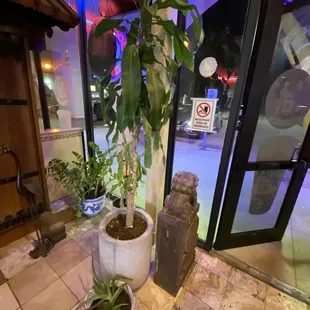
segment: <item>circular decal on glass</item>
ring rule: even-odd
[[[199,70],[200,74],[204,77],[210,77],[216,72],[218,64],[217,63],[216,59],[212,57],[208,57],[204,59],[203,59],[201,63],[200,62]]]
[[[68,103],[68,88],[66,82],[64,78],[60,76],[57,76],[54,81],[54,89],[55,97],[59,104],[59,105],[64,106],[66,106]]]
[[[267,95],[265,107],[266,116],[271,125],[280,129],[289,128],[297,124],[303,120],[304,116],[308,113],[310,105],[310,77],[308,73],[300,69],[291,69],[281,74],[272,85]]]

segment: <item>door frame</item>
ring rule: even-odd
[[[222,210],[218,226],[218,230],[215,243],[213,244],[214,235],[217,219],[211,217],[205,249],[210,250],[213,246],[215,250],[221,250],[269,242],[278,241],[282,239],[289,221],[301,188],[306,174],[309,167],[310,147],[310,128],[308,128],[299,157],[297,161],[282,161],[248,162],[250,154],[262,103],[265,95],[272,81],[268,80],[269,72],[272,61],[283,12],[283,1],[278,0],[262,2],[260,17],[258,24],[257,37],[254,39],[257,52],[252,54],[252,60],[251,60],[253,71],[248,74],[246,78],[246,83],[241,110],[235,148],[226,188]],[[292,169],[293,173],[288,187],[274,228],[242,232],[238,233],[231,233],[243,184],[246,171],[275,170],[281,169]],[[221,203],[216,206],[216,211],[219,211]],[[232,138],[229,143],[234,143]],[[229,163],[226,157],[226,165]],[[223,180],[221,184],[223,190]],[[218,182],[220,177],[225,178],[219,175]]]

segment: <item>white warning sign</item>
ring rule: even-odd
[[[218,99],[200,98],[190,98],[193,102],[192,108],[191,127],[192,130],[200,131],[205,132],[213,132],[214,124],[214,120],[216,108],[217,103]]]

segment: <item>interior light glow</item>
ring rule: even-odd
[[[49,63],[44,63],[43,66],[44,69],[48,70],[52,69],[52,65]]]

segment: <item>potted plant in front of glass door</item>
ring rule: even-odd
[[[153,151],[163,150],[160,134],[161,129],[168,121],[172,113],[173,108],[172,99],[174,91],[174,80],[179,66],[184,65],[194,71],[194,51],[188,48],[190,39],[186,33],[176,26],[172,20],[166,20],[162,18],[163,10],[171,8],[179,10],[184,14],[189,12],[193,20],[193,36],[191,45],[199,47],[203,40],[202,20],[195,6],[183,0],[156,1],[152,6],[148,0],[136,1],[141,16],[130,21],[125,18],[102,19],[98,24],[95,31],[95,37],[103,36],[110,32],[119,31],[126,34],[127,40],[121,59],[121,81],[111,82],[111,71],[100,83],[100,94],[103,99],[105,91],[109,94],[102,108],[103,117],[109,128],[107,139],[113,134],[112,142],[118,145],[117,150],[118,171],[116,176],[117,182],[121,184],[122,194],[126,200],[127,208],[121,208],[106,215],[99,226],[99,244],[101,265],[107,274],[121,274],[133,280],[128,284],[134,291],[142,286],[149,274],[152,240],[153,220],[143,209],[135,208],[135,198],[139,182],[146,173],[146,168],[151,168]],[[144,152],[138,154],[138,143],[141,131],[144,135]],[[172,43],[175,54],[175,61],[171,53]],[[156,34],[152,31],[154,27],[158,30]]]
[[[94,151],[94,156],[85,161],[82,155],[72,151],[72,153],[75,159],[71,162],[66,162],[60,159],[56,158],[49,162],[48,169],[54,176],[57,181],[64,185],[64,186],[72,195],[75,200],[75,207],[77,212],[77,216],[81,216],[83,212],[86,216],[93,216],[99,213],[104,208],[105,202],[105,197],[107,190],[107,184],[111,181],[112,171],[111,167],[113,162],[114,156],[112,153],[115,148],[111,148],[104,152],[100,150],[99,146],[90,141],[89,146]]]

